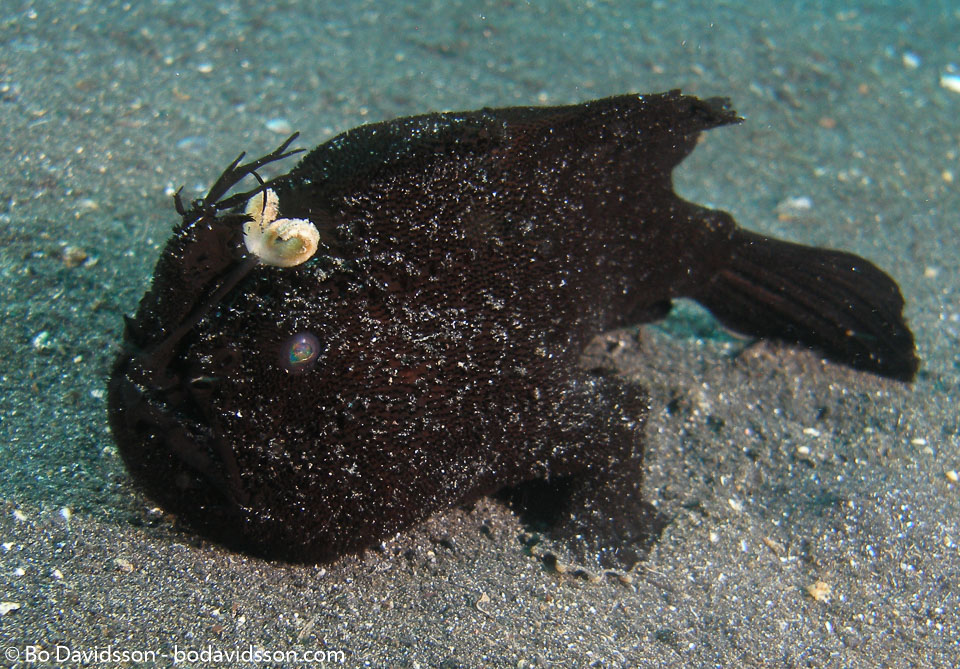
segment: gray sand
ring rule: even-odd
[[[960,515],[958,394],[960,322],[957,223],[960,206],[960,94],[941,84],[941,76],[960,73],[960,13],[945,2],[812,5],[804,11],[746,3],[658,2],[646,10],[615,3],[383,3],[305,3],[273,10],[255,2],[177,2],[142,9],[113,3],[0,2],[0,124],[7,148],[0,169],[0,264],[3,318],[0,340],[0,587],[3,663],[28,667],[28,645],[51,653],[49,664],[79,665],[79,657],[56,661],[57,644],[76,652],[154,653],[157,667],[174,663],[174,651],[330,651],[327,666],[654,666],[952,666],[960,656]],[[121,314],[133,312],[175,218],[169,193],[180,184],[195,198],[239,151],[265,152],[293,127],[308,147],[356,124],[430,110],[578,101],[626,91],[651,92],[678,87],[696,95],[729,95],[747,123],[712,132],[677,174],[677,190],[693,201],[727,209],[743,226],[805,243],[837,246],[868,257],[899,279],[925,366],[912,387],[825,363],[810,352],[733,340],[690,304],[636,339],[631,332],[615,333],[614,362],[651,393],[645,489],[650,500],[673,520],[647,560],[627,579],[558,574],[522,544],[526,531],[509,510],[493,500],[448,512],[372,551],[324,567],[282,566],[239,555],[199,541],[144,499],[125,473],[107,427],[104,388],[121,333]]]

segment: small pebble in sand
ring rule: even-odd
[[[790,220],[811,209],[813,205],[811,198],[804,196],[790,196],[779,202],[776,206],[779,220]]]
[[[782,555],[786,551],[782,544],[771,538],[766,536],[762,538],[762,542],[778,557]]]
[[[909,51],[902,54],[902,64],[908,69],[918,69],[922,62],[920,56],[913,52]]]
[[[99,209],[99,204],[94,200],[90,198],[83,198],[77,201],[77,215],[87,212],[95,211]]]
[[[130,573],[134,571],[134,567],[132,563],[127,559],[122,557],[114,558],[114,564],[118,570],[126,573]]]
[[[778,209],[790,209],[799,211],[811,209],[813,205],[811,197],[806,196],[793,196],[785,198],[777,206]]]
[[[945,474],[948,480],[953,483],[960,481],[960,476],[956,470],[949,470],[945,472]]]
[[[0,603],[0,616],[4,616],[9,612],[17,610],[21,608],[21,604],[14,602],[5,601]]]
[[[829,600],[832,590],[831,585],[819,580],[805,588],[807,593],[812,599],[818,602],[824,603]]]
[[[289,135],[292,131],[292,125],[287,119],[280,117],[271,119],[266,122],[267,129],[275,133],[283,135]]]
[[[487,610],[486,610],[485,606],[490,603],[491,600],[488,595],[484,592],[482,592],[480,597],[475,603],[475,608],[482,613],[491,618],[495,617]]]
[[[62,260],[65,266],[69,268],[74,268],[84,264],[88,259],[88,253],[82,248],[77,246],[69,245],[64,248],[61,255]]]
[[[955,93],[960,93],[960,75],[951,73],[941,74],[940,80],[940,84],[942,87]]]
[[[31,341],[33,348],[38,351],[47,350],[53,348],[52,339],[48,331],[42,331],[34,336]]]
[[[22,522],[27,520],[27,516],[22,510],[17,509],[13,511],[13,515],[15,519]]]

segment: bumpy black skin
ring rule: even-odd
[[[246,171],[234,163],[210,196],[187,212],[159,262],[151,289],[127,329],[126,344],[110,383],[111,426],[128,467],[152,497],[205,535],[236,548],[290,560],[323,561],[362,549],[446,507],[534,479],[562,480],[569,495],[557,529],[608,563],[630,564],[648,522],[639,494],[645,397],[640,387],[578,368],[578,358],[591,337],[607,329],[664,315],[673,296],[696,296],[732,326],[749,319],[732,306],[726,315],[715,300],[739,250],[768,240],[738,230],[729,215],[681,201],[672,191],[671,172],[707,128],[740,121],[722,100],[703,101],[676,93],[623,96],[567,107],[506,109],[427,115],[357,128],[317,148],[289,173],[272,182],[284,217],[309,219],[320,229],[324,246],[312,260],[295,268],[269,267],[248,258],[241,239],[242,213],[221,211],[224,191]],[[847,363],[906,379],[916,370],[912,339],[899,317],[902,301],[892,281],[854,255],[816,251],[816,262],[850,264],[884,276],[884,326],[900,359],[869,344],[848,352],[805,334],[802,318],[777,326],[762,316],[743,330],[812,342]],[[323,351],[311,370],[293,375],[280,364],[285,340],[299,332],[314,333]],[[800,255],[814,251],[773,241]],[[766,297],[791,291],[766,285]],[[279,158],[284,147],[259,162]]]

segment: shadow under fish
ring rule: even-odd
[[[734,331],[812,346],[832,360],[895,379],[912,380],[919,364],[897,285],[884,272],[859,256],[779,241],[740,229],[728,214],[684,201],[673,192],[671,170],[693,149],[702,130],[741,121],[724,99],[703,100],[674,93],[627,95],[563,107],[522,107],[423,115],[355,128],[314,149],[290,172],[235,196],[229,190],[264,165],[287,157],[294,137],[259,160],[231,163],[204,198],[187,207],[176,198],[181,219],[157,264],[152,284],[125,330],[123,347],[108,386],[112,431],[128,468],[152,498],[205,536],[240,550],[292,561],[325,561],[363,549],[444,508],[509,488],[511,500],[533,508],[549,499],[553,533],[606,566],[630,566],[657,526],[640,494],[646,395],[640,386],[581,368],[577,361],[589,340],[602,331],[665,316],[674,298],[694,298]]]

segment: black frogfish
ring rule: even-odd
[[[629,566],[649,532],[650,514],[641,497],[642,429],[648,404],[643,388],[577,364],[587,343],[601,331],[663,317],[674,298],[693,298],[733,331],[811,346],[832,360],[895,379],[912,380],[919,365],[897,284],[875,265],[855,255],[779,241],[739,228],[729,214],[683,201],[673,192],[671,171],[694,147],[702,130],[742,121],[723,98],[702,100],[676,92],[618,96],[571,106],[507,108],[416,116],[355,128],[315,148],[288,173],[263,183],[256,170],[289,155],[293,137],[259,160],[231,163],[204,197],[187,206],[176,196],[180,221],[157,264],[151,287],[126,325],[123,346],[108,385],[111,428],[128,469],[150,497],[208,539],[258,555],[292,561],[327,561],[362,550],[444,508],[499,491],[538,482],[557,492],[554,532],[605,564]],[[250,174],[261,182],[245,192],[229,192]]]

